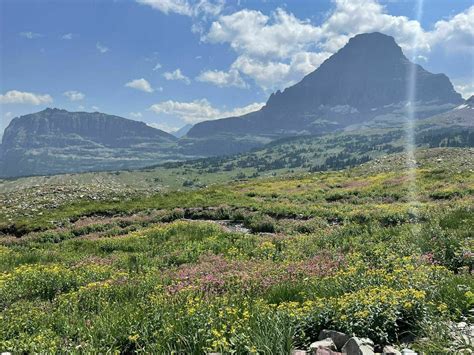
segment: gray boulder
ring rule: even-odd
[[[349,355],[374,355],[373,342],[369,339],[360,339],[356,337],[351,337],[342,348],[342,353]]]
[[[336,346],[331,338],[328,338],[314,342],[310,345],[310,349],[313,353],[314,351],[314,350],[322,348],[330,350],[337,350]]]
[[[329,338],[333,341],[335,345],[338,350],[341,350],[344,345],[350,338],[347,334],[333,330],[329,330],[323,329],[320,333],[318,339],[321,340]]]
[[[393,347],[389,345],[386,345],[383,349],[383,355],[401,355],[401,352],[396,349]]]

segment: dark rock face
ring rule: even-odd
[[[334,131],[355,123],[369,120],[375,117],[395,113],[402,116],[407,97],[410,71],[415,71],[417,80],[415,89],[417,106],[423,107],[432,106],[425,114],[422,109],[417,111],[418,117],[426,117],[449,109],[464,102],[461,95],[454,91],[452,84],[444,74],[432,74],[407,59],[392,37],[377,33],[356,35],[340,50],[324,62],[320,67],[293,86],[271,95],[266,105],[261,110],[243,116],[199,123],[190,130],[187,136],[195,138],[224,134],[239,136],[248,134],[262,136],[282,136],[308,133],[315,134]]]
[[[0,176],[9,177],[37,174],[51,174],[55,173],[136,168],[156,163],[167,154],[172,154],[171,149],[175,144],[176,138],[168,133],[148,126],[144,123],[102,113],[70,112],[58,109],[47,109],[40,112],[19,117],[12,120],[4,132],[0,154]]]

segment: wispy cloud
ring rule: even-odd
[[[61,39],[66,40],[72,40],[74,36],[72,33],[67,33],[63,35],[62,34]]]
[[[179,68],[172,72],[166,72],[162,75],[164,76],[166,80],[182,81],[188,85],[190,84],[191,80],[181,72],[181,71]]]
[[[219,0],[215,1],[209,0],[192,1],[184,0],[135,0],[141,4],[148,5],[154,9],[162,12],[166,14],[174,13],[186,16],[194,17],[199,16],[217,16],[222,10],[224,6],[224,0]]]
[[[27,32],[20,32],[19,35],[27,39],[36,39],[44,36],[42,34],[29,31]]]
[[[130,111],[129,116],[135,119],[139,119],[143,117],[141,116],[143,116],[141,112],[131,112]]]
[[[63,95],[67,97],[70,101],[79,101],[84,99],[85,97],[85,95],[79,91],[71,90],[63,93]]]
[[[109,48],[103,45],[99,42],[97,42],[96,45],[97,50],[101,53],[103,54],[109,51]]]
[[[188,102],[181,102],[170,100],[155,104],[150,107],[150,110],[157,114],[165,114],[175,116],[183,120],[188,123],[195,123],[207,120],[219,119],[219,118],[239,116],[243,115],[247,113],[259,110],[265,103],[255,103],[242,107],[238,107],[231,110],[222,110],[212,106],[208,100],[202,99]]]

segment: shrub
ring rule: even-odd
[[[248,228],[254,233],[274,233],[275,231],[275,220],[270,217],[266,215],[255,215],[244,221],[244,225]]]

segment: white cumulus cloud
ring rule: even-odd
[[[288,58],[292,54],[305,48],[310,44],[314,44],[320,35],[321,30],[309,23],[309,22],[298,19],[292,14],[288,13],[282,9],[278,9],[269,16],[264,15],[260,11],[244,9],[230,15],[222,16],[212,24],[209,32],[205,35],[204,39],[212,43],[229,43],[232,49],[241,54],[245,54],[249,56],[263,58]]]
[[[232,69],[228,72],[213,70],[208,70],[201,73],[196,79],[197,81],[206,82],[213,84],[220,87],[230,87],[247,88],[248,86],[242,78],[237,70]]]
[[[228,44],[237,56],[229,71],[233,69],[253,79],[257,85],[266,90],[272,90],[285,87],[299,81],[304,76],[315,69],[327,58],[345,45],[355,34],[378,31],[393,36],[409,58],[415,57],[419,60],[427,61],[434,48],[445,48],[448,55],[453,55],[451,51],[463,50],[471,53],[474,49],[474,6],[449,18],[436,22],[431,30],[424,29],[418,21],[404,16],[391,15],[377,0],[333,0],[333,7],[320,25],[315,25],[306,19],[301,19],[281,8],[277,9],[268,15],[256,10],[243,9],[228,15],[220,15],[211,25],[207,32],[203,33],[201,39],[206,42]]]
[[[186,122],[192,124],[203,121],[236,116],[240,116],[244,114],[258,110],[265,104],[263,103],[255,103],[242,107],[238,107],[231,110],[221,110],[212,106],[208,100],[203,99],[187,102],[181,102],[170,100],[155,104],[150,107],[150,110],[158,114],[163,114],[172,115],[180,118]]]
[[[188,85],[191,83],[190,79],[182,73],[180,69],[179,68],[172,72],[167,72],[163,73],[163,75],[165,78],[167,80],[182,81]]]
[[[154,90],[151,86],[149,82],[143,78],[139,78],[141,79],[136,79],[129,82],[125,84],[126,87],[130,87],[131,88],[149,93],[152,93]]]
[[[52,97],[48,94],[39,94],[27,92],[23,92],[16,90],[12,90],[0,95],[0,104],[27,104],[36,105],[47,104],[53,102]]]
[[[79,101],[84,99],[85,97],[85,95],[79,91],[71,90],[63,93],[63,95],[67,97],[70,101]]]
[[[440,45],[449,50],[459,50],[466,51],[473,54],[474,48],[474,5],[465,11],[454,16],[448,20],[443,20],[436,22],[434,30],[428,36],[433,45]]]

